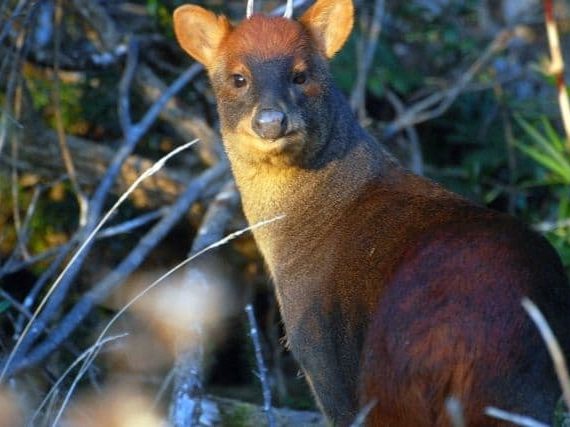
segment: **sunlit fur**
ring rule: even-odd
[[[206,66],[216,94],[224,143],[242,198],[244,210],[250,224],[285,214],[285,218],[255,231],[255,237],[274,281],[289,345],[302,368],[319,405],[333,425],[349,426],[361,408],[373,402],[367,426],[450,426],[444,403],[451,394],[461,402],[468,427],[506,425],[483,414],[488,404],[550,422],[560,390],[541,338],[521,307],[520,298],[528,295],[545,313],[566,352],[570,351],[570,291],[559,257],[547,242],[511,217],[482,208],[399,166],[358,124],[342,94],[334,84],[326,61],[342,47],[352,27],[353,12],[351,0],[318,0],[298,21],[255,15],[233,28],[210,12],[187,6],[175,11],[175,31],[183,48]],[[287,118],[287,132],[275,141],[261,138],[251,126],[258,111],[270,108],[283,112]],[[294,78],[300,71],[307,75],[300,83]],[[236,86],[236,74],[248,83]]]

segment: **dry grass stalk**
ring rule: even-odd
[[[524,427],[548,427],[547,425],[526,416],[515,414],[493,407],[487,407],[485,410],[486,415],[496,419],[507,421],[516,425]]]
[[[558,100],[566,136],[566,140],[567,148],[570,149],[570,102],[564,76],[564,72],[565,66],[561,50],[559,33],[554,14],[554,9],[553,0],[544,0],[545,23],[546,27],[548,40],[551,56],[551,60],[549,68],[549,72],[554,76],[558,92]]]
[[[282,219],[285,215],[281,215],[268,220],[262,221],[232,233],[190,256],[166,272],[127,302],[109,321],[100,334],[92,347],[94,349],[84,361],[70,388],[67,393],[64,403],[60,409],[60,415],[63,414],[66,404],[70,399],[76,388],[80,380],[87,371],[97,356],[107,333],[117,320],[121,316],[131,307],[159,284],[171,276],[176,272],[201,255],[211,250],[226,244],[230,241],[235,239],[247,232],[260,228]]]
[[[522,305],[538,328],[541,335],[547,346],[549,352],[554,364],[555,370],[563,392],[563,397],[568,409],[570,409],[570,377],[565,359],[559,344],[551,329],[543,315],[536,305],[529,298],[523,298]]]
[[[141,175],[121,196],[100,221],[77,250],[71,259],[52,285],[36,309],[17,341],[5,363],[0,374],[0,383],[3,381],[8,368],[26,335],[30,330],[34,322],[61,281],[67,272],[83,251],[95,237],[104,224],[110,219],[119,207],[137,187],[142,181],[158,172],[170,158],[183,151],[195,144],[199,140],[194,140],[177,148],[161,158]]]

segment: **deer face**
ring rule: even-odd
[[[183,6],[174,13],[175,30],[181,46],[191,55],[206,66],[216,95],[226,150],[242,159],[279,164],[305,164],[316,155],[328,139],[331,123],[330,87],[332,83],[327,61],[344,43],[352,25],[352,5],[350,1],[328,1],[320,0],[299,21],[278,17],[255,15],[233,28],[224,17],[219,17],[197,6]]]

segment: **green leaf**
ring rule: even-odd
[[[562,139],[553,127],[547,117],[543,116],[541,119],[543,127],[545,131],[547,137],[559,152],[564,152],[565,148],[564,140]]]
[[[541,134],[532,126],[527,122],[520,118],[518,118],[519,123],[524,129],[531,138],[538,144],[549,154],[554,158],[558,159],[562,163],[560,164],[566,163],[570,169],[570,163],[568,163],[563,154],[558,151],[552,146],[553,144],[545,137]]]
[[[570,165],[566,164],[561,164],[555,159],[537,149],[537,148],[519,143],[517,143],[517,147],[526,154],[531,157],[540,164],[544,167],[557,174],[562,177],[565,183],[570,183]]]
[[[516,144],[521,150],[545,167],[560,176],[566,184],[570,184],[570,162],[563,142],[548,122],[543,120],[543,124],[547,137],[542,134],[533,126],[519,116],[514,116],[519,124],[535,144],[535,146],[526,145],[519,143]]]

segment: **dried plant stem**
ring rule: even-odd
[[[192,325],[193,335],[192,345],[182,342],[176,342],[177,351],[173,376],[174,384],[169,409],[169,419],[171,427],[184,427],[188,425],[198,425],[202,415],[204,358],[205,350],[204,324],[198,320]],[[193,242],[189,257],[211,244],[223,238],[225,231],[239,204],[239,196],[234,182],[230,178],[224,185],[213,201],[209,205]],[[194,283],[197,292],[203,295],[208,295],[210,285],[202,280]],[[187,274],[191,274],[192,269],[188,268]]]
[[[63,121],[61,106],[60,61],[61,29],[63,10],[62,0],[57,0],[55,7],[54,53],[54,76],[53,95],[55,122],[62,159],[73,190],[75,194],[79,207],[79,222],[80,226],[84,226],[87,222],[88,208],[88,199],[82,191],[79,185],[75,168],[73,161],[67,142]]]
[[[118,208],[129,196],[143,180],[151,176],[157,172],[163,167],[167,160],[196,143],[197,139],[177,148],[160,159],[140,176],[119,199],[99,222],[96,226],[77,250],[71,259],[52,285],[36,309],[33,315],[27,324],[11,352],[4,365],[0,374],[0,383],[3,381],[8,368],[26,335],[31,329],[32,325],[67,272],[86,247],[91,243],[97,233],[114,213]]]
[[[29,422],[28,425],[35,425],[35,419],[39,416],[42,409],[56,392],[63,381],[78,364],[88,357],[96,350],[97,350],[109,342],[117,340],[128,336],[128,333],[125,333],[108,337],[90,347],[78,356],[68,367],[52,386],[51,388],[37,408]]]
[[[445,113],[469,83],[482,68],[487,65],[492,58],[499,52],[505,48],[514,35],[513,31],[505,30],[498,34],[472,65],[465,71],[453,85],[439,92],[434,93],[419,101],[409,107],[393,121],[386,126],[384,138],[389,138],[403,129],[438,117]]]
[[[554,9],[553,0],[544,0],[543,3],[545,15],[545,22],[548,40],[551,56],[551,61],[549,69],[550,73],[555,77],[558,94],[558,100],[565,132],[567,148],[570,149],[570,102],[566,86],[564,74],[565,66],[561,50],[559,33],[554,14]]]
[[[569,410],[570,408],[570,377],[565,359],[559,344],[551,329],[543,315],[537,306],[528,298],[523,298],[522,305],[537,327],[542,337],[546,344],[551,357],[553,361],[556,373],[563,392],[563,398]]]
[[[19,313],[28,318],[32,317],[31,316],[31,313],[23,305],[19,303],[17,299],[13,298],[11,294],[0,288],[0,297],[1,297],[10,303]]]
[[[42,191],[38,186],[34,190],[32,197],[27,209],[25,218],[20,230],[14,251],[0,269],[0,278],[8,274],[7,271],[15,264],[17,259],[19,259],[21,254],[25,260],[30,258],[26,248],[31,230],[30,224],[36,209],[38,201]]]
[[[365,105],[366,85],[373,61],[382,27],[382,23],[384,16],[385,4],[385,0],[375,0],[373,16],[366,20],[368,26],[367,33],[363,34],[359,51],[360,57],[357,66],[357,75],[355,84],[350,99],[351,107],[357,114],[360,121],[363,122],[366,120],[366,110]]]
[[[19,71],[24,53],[26,43],[26,34],[22,31],[17,37],[16,41],[17,51],[14,56],[13,63],[11,70],[11,75],[8,81],[8,86],[6,92],[6,110],[9,111],[13,110],[15,121],[20,119],[22,104],[22,86],[21,75]],[[20,200],[19,193],[19,177],[17,167],[12,167],[11,174],[11,188],[13,203],[12,209],[13,213],[14,228],[19,235],[21,232]],[[19,149],[17,137],[13,136],[11,139],[11,158],[16,164],[18,160]],[[2,138],[6,138],[8,135],[6,129],[3,133]],[[3,141],[0,141],[0,153],[2,149]],[[13,107],[8,106],[8,102],[13,102]]]
[[[515,414],[493,407],[486,407],[485,410],[485,414],[493,418],[501,420],[507,421],[516,425],[524,427],[548,427],[547,425],[526,416]]]
[[[252,304],[247,304],[245,308],[250,328],[250,334],[254,347],[258,372],[258,376],[261,382],[263,398],[263,409],[266,415],[269,427],[273,427],[276,425],[271,403],[272,399],[269,384],[267,377],[267,369],[264,362],[258,330],[258,326],[255,317]]]
[[[404,130],[408,139],[408,143],[410,156],[409,168],[416,174],[420,175],[424,175],[424,164],[422,151],[418,133],[414,126],[406,126]],[[386,89],[386,99],[390,102],[398,116],[404,113],[405,109],[405,106],[396,93],[387,88]]]
[[[65,408],[65,404],[73,393],[80,380],[98,355],[98,350],[110,329],[119,318],[132,306],[149,292],[170,276],[183,267],[206,252],[226,244],[247,232],[266,226],[274,222],[282,219],[285,215],[281,215],[268,220],[262,221],[232,233],[199,251],[190,256],[169,270],[136,295],[129,301],[111,318],[98,337],[92,347],[96,349],[84,361],[82,366],[68,391],[64,404],[60,409],[59,414],[53,425],[55,426]]]

